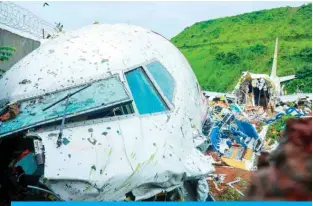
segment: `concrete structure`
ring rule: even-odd
[[[7,30],[1,27],[1,24],[0,27],[0,46],[3,47],[12,47],[16,49],[16,50],[10,58],[9,56],[9,60],[0,62],[0,75],[4,72],[2,71],[6,71],[9,69],[16,63],[23,58],[28,54],[40,46],[40,42],[36,40],[22,36]]]
[[[48,34],[53,36],[57,33],[53,25],[43,20],[29,11],[23,8],[12,2],[6,1],[0,1],[0,47],[12,47],[16,50],[13,55],[9,57],[9,61],[4,61],[0,62],[0,75],[5,71],[9,69],[16,63],[28,54],[40,46],[42,39],[46,38]]]

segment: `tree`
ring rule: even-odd
[[[304,47],[306,48],[302,49],[298,55],[299,55],[299,57],[308,62],[312,62],[312,48],[310,47]]]
[[[217,53],[215,58],[217,58],[215,59],[221,61],[224,60],[225,56],[225,53],[223,52],[219,53]]]
[[[249,48],[249,49],[252,53],[260,55],[260,54],[264,54],[266,50],[266,47],[263,45],[258,43],[254,45]]]
[[[225,63],[228,64],[237,64],[239,63],[241,59],[240,58],[237,54],[232,52],[228,52],[225,59]]]

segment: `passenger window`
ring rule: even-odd
[[[174,79],[164,66],[159,62],[157,61],[154,62],[149,64],[148,63],[147,68],[148,70],[166,97],[170,102],[172,102],[175,85]]]
[[[141,67],[134,70],[125,73],[127,81],[129,86],[136,105],[138,110],[139,114],[146,114],[166,111],[168,108],[155,88],[144,71]]]

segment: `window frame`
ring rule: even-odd
[[[167,71],[172,78],[173,80],[173,87],[174,87],[172,99],[174,100],[176,95],[176,92],[177,84],[174,78],[171,73],[170,73],[165,65],[160,61],[156,58],[154,58],[146,62],[144,66],[151,78],[152,80],[153,78],[154,84],[155,84],[159,87],[158,83],[157,82],[153,77],[149,71],[147,67],[147,65],[153,63],[153,62],[157,62],[163,66]],[[170,109],[174,110],[175,106],[173,102],[169,101],[165,95],[164,94],[161,88],[159,88],[159,89],[161,93],[168,102],[169,106],[173,108]]]
[[[160,93],[158,87],[156,87],[155,83],[151,80],[149,75],[146,73],[146,69],[143,65],[136,67],[128,70],[124,72],[125,80],[125,81],[127,84],[128,88],[131,94],[131,91],[129,85],[127,81],[126,74],[129,72],[139,69],[141,69],[148,80],[151,84],[151,85],[160,99],[163,103],[167,110],[159,112],[156,112],[144,114],[140,114],[137,107],[136,103],[132,95],[131,97],[133,100],[133,107],[137,108],[136,109],[136,111],[139,116],[148,115],[164,113],[168,113],[166,112],[171,111],[171,109],[168,105],[168,102],[165,101],[163,94]]]
[[[96,108],[88,109],[74,114],[70,114],[66,115],[66,119],[73,117],[89,113],[94,111],[112,107],[112,106],[117,105],[122,105],[125,103],[130,103],[134,106],[133,104],[134,100],[128,87],[125,87],[125,84],[121,78],[119,74],[113,74],[100,79],[94,80],[89,82],[85,82],[81,84],[73,85],[73,86],[58,90],[56,90],[51,93],[55,93],[64,91],[78,87],[89,84],[92,84],[96,82],[106,80],[112,78],[118,78],[121,82],[127,95],[129,99],[118,102],[118,104],[115,102],[108,104],[104,106],[99,106]],[[51,119],[33,124],[34,125],[24,127],[4,133],[0,134],[0,139],[3,137],[25,130],[29,130],[36,127],[41,126],[52,123],[62,120],[63,116],[62,116],[55,118],[51,118]],[[22,99],[16,102],[18,103],[32,99],[38,98],[48,93],[44,94],[40,95],[29,98]],[[136,111],[134,107],[134,113],[132,114],[125,114],[117,116],[113,116],[115,117],[124,116],[131,116],[137,114],[135,113]],[[95,120],[91,119],[92,120],[88,120],[80,121],[83,126],[86,122],[95,122]],[[70,125],[76,125],[80,123],[76,122],[71,122],[67,124]],[[111,119],[114,117],[104,117],[102,118],[98,118],[101,119]],[[57,125],[53,126],[49,126],[46,128],[51,128],[49,127],[55,128],[59,126],[60,125]]]
[[[162,90],[159,86],[156,81],[148,70],[147,65],[156,61],[158,61],[166,70],[167,68],[156,58],[154,58],[141,64],[136,65],[123,70],[123,82],[125,82],[125,86],[129,92],[129,94],[132,100],[133,107],[135,111],[136,114],[140,116],[148,116],[155,115],[172,113],[174,110],[174,104],[170,102],[164,94]],[[151,83],[160,97],[161,99],[165,104],[165,106],[169,109],[166,111],[159,112],[144,114],[140,114],[137,108],[137,106],[134,99],[129,86],[128,81],[127,83],[126,73],[141,68],[146,75],[148,79]],[[174,81],[174,85],[173,100],[176,94],[176,84],[175,80],[171,74],[169,73],[173,79]]]
[[[65,128],[68,128],[80,126],[97,123],[106,122],[122,119],[125,119],[137,116],[141,117],[150,116],[173,113],[175,108],[173,103],[169,101],[165,95],[157,82],[149,71],[147,65],[156,61],[162,65],[167,71],[172,78],[174,87],[173,92],[173,100],[176,95],[176,90],[177,84],[174,78],[161,61],[157,58],[153,58],[140,64],[135,65],[126,69],[120,71],[112,75],[107,76],[89,81],[84,81],[80,83],[72,85],[68,87],[56,90],[48,91],[39,94],[24,96],[17,101],[18,102],[24,101],[42,96],[47,93],[51,93],[60,92],[87,84],[91,84],[100,81],[114,77],[119,78],[124,87],[129,99],[121,102],[118,104],[122,104],[130,101],[133,107],[134,113],[130,114],[124,114],[119,116],[109,117],[105,117],[93,120],[93,119],[76,122],[70,122],[65,124]],[[148,79],[161,99],[164,103],[168,110],[160,112],[151,113],[145,114],[140,114],[137,107],[126,78],[126,73],[136,69],[140,69],[141,68],[146,75]],[[41,123],[37,123],[29,127],[22,128],[2,134],[0,134],[0,138],[4,136],[10,135],[24,130],[34,128],[40,125],[44,125],[50,123],[58,121],[58,118],[54,118]],[[44,131],[54,129],[60,126],[55,124],[54,126],[50,126],[41,128],[40,131]],[[66,118],[77,116],[77,114],[69,114]],[[97,110],[93,108],[87,111],[81,113],[86,113]],[[108,107],[115,105],[114,104],[105,105]]]

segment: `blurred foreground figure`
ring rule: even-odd
[[[286,122],[286,128],[284,136],[281,140],[280,144],[276,150],[268,157],[269,162],[268,166],[262,166],[253,178],[251,186],[248,191],[245,198],[247,200],[283,200],[292,201],[297,200],[299,201],[312,200],[312,118],[308,119],[291,119]]]

